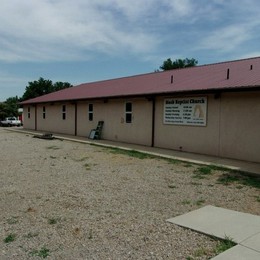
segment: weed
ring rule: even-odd
[[[194,256],[197,257],[201,257],[207,255],[208,253],[207,249],[203,248],[201,248],[197,249],[194,253]]]
[[[93,236],[92,229],[90,229],[88,237],[88,239],[93,239]]]
[[[175,159],[166,159],[169,164],[178,164],[181,162]]]
[[[202,185],[202,183],[195,182],[191,182],[190,184],[196,186]]]
[[[8,219],[7,218],[7,223],[10,224],[14,224],[18,223],[18,222],[17,218],[19,217],[13,217],[15,216],[12,217]]]
[[[260,202],[260,196],[253,196],[255,197],[257,202]]]
[[[181,202],[184,206],[185,205],[191,204],[191,201],[189,200],[184,200]]]
[[[260,189],[260,178],[257,176],[244,176],[244,177],[241,182],[244,185],[250,186],[256,188]]]
[[[53,145],[51,146],[46,147],[46,149],[55,150],[61,149],[60,148],[54,145]]]
[[[238,181],[238,176],[235,176],[229,173],[226,173],[224,174],[218,178],[218,183],[220,183],[226,185],[230,184],[230,183]]]
[[[134,150],[126,150],[118,148],[110,148],[108,149],[112,152],[110,153],[119,154],[128,155],[128,156],[140,159],[147,159],[156,158],[155,156],[151,155],[141,152]]]
[[[85,169],[87,170],[91,170],[90,164],[89,163],[85,163],[87,164],[84,164]]]
[[[33,232],[29,232],[28,234],[23,237],[27,238],[31,238],[36,237],[40,234],[38,232],[32,233]]]
[[[212,168],[208,166],[204,166],[200,167],[196,170],[195,171],[196,174],[204,175],[208,175],[212,173]]]
[[[231,248],[237,244],[233,241],[233,239],[227,236],[224,238],[226,239],[220,240],[215,249],[215,251],[218,255],[219,254]]]
[[[74,159],[74,161],[78,162],[82,162],[90,158],[88,156],[84,156],[86,157],[83,157],[79,159]]]
[[[182,165],[187,168],[193,167],[193,165],[189,163]]]
[[[14,241],[16,237],[16,235],[14,234],[9,234],[4,240],[5,243],[9,243]]]
[[[31,256],[38,256],[42,258],[45,258],[49,256],[49,254],[50,250],[45,247],[43,247],[39,250],[34,250],[29,253]]]
[[[59,220],[59,218],[49,218],[48,221],[49,224],[54,225],[52,224],[57,224]]]
[[[206,202],[204,199],[200,199],[196,201],[196,205],[199,206],[200,206]]]

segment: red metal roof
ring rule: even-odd
[[[218,90],[260,87],[260,57],[246,59],[226,62],[225,62],[182,69],[172,70],[162,72],[158,72],[108,80],[82,84],[74,87],[62,90],[22,102],[21,104],[29,104],[49,102],[62,101],[78,100],[100,98],[108,98],[128,96],[136,96],[158,94],[165,94],[185,92]],[[228,68],[229,70],[229,80],[227,78]],[[173,75],[173,80],[171,84],[171,78]]]

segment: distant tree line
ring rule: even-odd
[[[67,88],[72,87],[71,83],[65,82],[57,82],[53,83],[51,80],[47,80],[41,77],[36,81],[29,82],[25,89],[25,91],[22,97],[18,98],[17,96],[15,97],[11,97],[7,98],[4,102],[0,103],[0,118],[1,120],[5,118],[5,117],[16,116],[17,118],[18,114],[19,102],[37,97],[50,93]]]

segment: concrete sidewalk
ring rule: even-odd
[[[212,206],[206,206],[202,208],[168,220],[167,221],[180,226],[185,227],[212,236],[223,239],[229,238],[233,240],[237,245],[217,256],[212,259],[217,259],[219,260],[230,259],[243,260],[241,259],[252,260],[256,260],[260,259],[260,216],[244,213]]]
[[[218,157],[199,154],[178,151],[153,147],[131,144],[126,143],[116,142],[105,140],[91,140],[86,137],[82,137],[60,134],[54,134],[54,137],[61,139],[78,142],[98,145],[106,147],[118,148],[128,150],[133,150],[161,157],[173,159],[199,164],[208,165],[212,165],[229,168],[233,170],[237,170],[260,176],[260,163],[249,162],[232,159]],[[35,135],[42,135],[44,132],[30,130],[26,130],[22,128],[5,128],[8,130],[24,133]]]

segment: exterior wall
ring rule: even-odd
[[[156,105],[155,136],[155,146],[158,147],[171,149],[197,153],[213,155],[218,157],[219,145],[219,116],[219,109],[220,99],[214,99],[214,95],[208,95],[207,104],[207,126],[195,126],[164,124],[163,122],[164,118],[164,99],[167,97],[161,97],[156,99]],[[181,98],[186,97],[193,97],[191,96],[181,96]],[[207,96],[205,95],[198,95],[201,96]]]
[[[260,162],[260,92],[242,92],[240,93],[222,93],[220,97],[215,99],[213,95],[208,95],[207,126],[168,125],[163,123],[164,107],[164,101],[165,97],[158,98],[156,104],[155,139],[155,146],[158,147],[197,153],[256,162]]]
[[[75,133],[75,105],[70,103],[56,103],[58,104],[38,105],[37,108],[37,130],[42,131],[50,132],[67,134],[74,135]],[[63,120],[62,115],[62,106],[65,105],[66,107],[66,118],[67,119]],[[45,106],[45,112],[46,116],[44,120],[43,117],[43,106]]]
[[[260,162],[260,91],[256,92],[224,93],[215,98],[213,94],[207,95],[207,125],[203,126],[171,125],[163,123],[164,118],[164,99],[169,97],[157,97],[155,103],[155,125],[154,146],[164,148],[211,155],[244,160],[256,162]],[[42,131],[67,134],[88,137],[91,130],[96,128],[98,121],[103,120],[104,124],[102,135],[102,139],[151,146],[152,140],[152,102],[144,98],[135,98],[131,99],[110,99],[104,102],[104,100],[79,102],[76,104],[69,103],[45,104],[46,110],[46,118],[43,120],[43,105],[30,106],[30,118],[28,118],[28,106],[24,106],[24,128],[29,129],[35,129]],[[132,102],[132,123],[125,123],[125,106],[126,102]],[[93,121],[89,121],[88,114],[88,105],[93,103]],[[66,120],[62,120],[62,105],[66,105]],[[181,96],[181,98],[192,97],[191,95]],[[206,95],[197,95],[198,97]]]
[[[30,129],[35,130],[35,113],[36,107],[34,106],[24,106],[23,116],[24,114],[23,121],[23,127],[27,129]],[[30,114],[30,118],[28,117],[28,113]],[[28,112],[29,111],[31,112]]]
[[[246,92],[242,93],[228,93],[222,94],[221,101],[221,110],[220,133],[220,156],[257,162],[260,162],[260,92]]]
[[[152,135],[152,102],[151,102],[144,98],[137,99],[119,99],[109,100],[105,102],[103,101],[98,101],[88,102],[84,103],[82,102],[78,104],[78,122],[77,131],[79,136],[88,136],[91,130],[92,129],[96,128],[97,124],[100,120],[104,121],[104,125],[102,133],[102,138],[108,140],[130,143],[140,144],[145,145],[151,145]],[[132,102],[132,123],[125,123],[125,102]],[[93,121],[88,121],[88,105],[89,103],[93,104]]]

